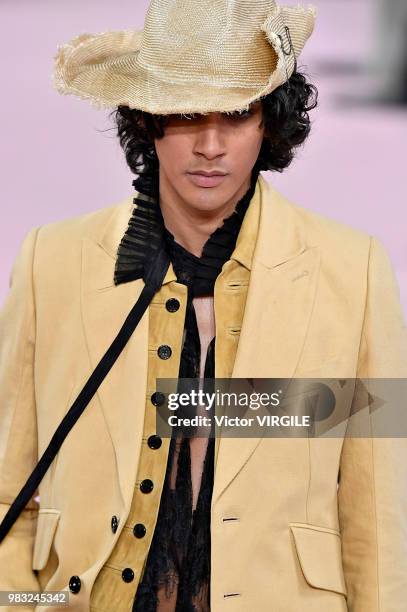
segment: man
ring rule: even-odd
[[[33,229],[26,238],[13,268],[11,290],[0,318],[1,361],[0,516],[4,516],[63,418],[156,270],[163,251],[172,261],[146,312],[87,407],[70,432],[39,486],[39,504],[32,498],[0,545],[0,589],[67,591],[73,610],[189,610],[377,612],[402,610],[407,595],[406,488],[406,439],[335,438],[188,437],[182,429],[169,439],[156,434],[157,414],[165,399],[158,388],[157,379],[335,377],[406,377],[407,338],[395,277],[388,257],[378,239],[293,205],[267,183],[259,171],[285,169],[309,133],[314,89],[296,69],[296,59],[313,29],[315,13],[311,8],[277,6],[274,1],[173,2],[154,0],[149,9],[143,35],[131,32],[81,36],[59,50],[56,66],[57,89],[115,108],[118,132],[130,168],[137,173],[135,198],[94,213]]]

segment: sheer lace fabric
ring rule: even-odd
[[[156,525],[142,578],[138,586],[133,605],[133,612],[206,612],[210,610],[210,521],[214,468],[214,438],[184,437],[182,429],[174,427],[170,444],[165,478]],[[197,257],[175,241],[174,237],[165,226],[159,205],[158,175],[150,181],[141,176],[133,182],[138,194],[133,203],[138,205],[134,209],[126,231],[119,246],[114,279],[116,284],[144,277],[157,251],[163,245],[168,251],[178,281],[188,286],[188,292],[179,378],[196,379],[197,389],[202,381],[200,337],[193,298],[213,295],[215,280],[234,249],[243,218],[253,196],[259,170],[254,166],[249,189],[237,204],[234,211],[209,237],[203,248],[201,257]],[[211,382],[215,375],[215,336],[209,342],[204,364],[203,383],[205,390],[211,391]],[[194,473],[200,473],[200,482],[193,482],[191,466],[195,466]],[[199,489],[194,501],[193,489]]]

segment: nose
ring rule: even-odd
[[[195,136],[194,153],[198,155],[202,155],[209,159],[213,159],[226,154],[226,143],[225,134],[219,122],[213,120],[205,124],[202,124],[196,132]]]

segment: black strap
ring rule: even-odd
[[[76,399],[56,430],[50,442],[30,476],[13,502],[0,525],[0,544],[5,537],[33,495],[59,450],[66,437],[85,409],[122,351],[142,317],[152,299],[161,286],[169,266],[170,261],[167,253],[162,249],[157,255],[145,278],[145,285],[137,301],[128,315],[116,337],[92,373]]]

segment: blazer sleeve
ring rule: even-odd
[[[348,594],[348,612],[404,612],[407,600],[407,439],[403,437],[394,438],[374,437],[373,428],[370,437],[345,437],[341,456],[338,495],[338,507],[342,544],[342,559]],[[368,383],[369,379],[386,378],[407,379],[407,331],[400,300],[400,292],[392,266],[386,251],[380,241],[374,237],[370,237],[370,243],[365,310],[359,353],[357,377]],[[367,409],[368,426],[372,426],[371,413]]]
[[[33,290],[33,265],[36,242],[39,228],[33,228],[25,237],[13,265],[9,283],[10,289],[0,313],[0,523],[37,462],[37,429],[34,384],[35,314]],[[38,581],[32,567],[32,557],[39,503],[32,498],[0,545],[0,590],[41,590]]]

